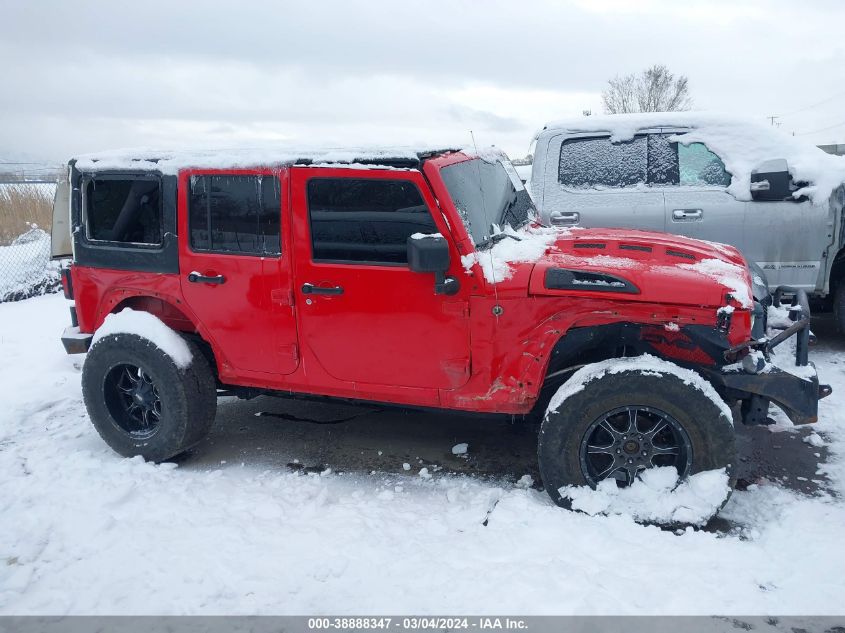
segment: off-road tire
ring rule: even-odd
[[[731,472],[736,461],[734,425],[719,406],[697,389],[686,384],[678,377],[670,373],[649,374],[633,369],[605,374],[587,383],[582,390],[566,398],[556,409],[548,412],[541,426],[538,442],[539,468],[545,489],[557,505],[569,508],[569,501],[560,494],[560,487],[591,485],[582,470],[580,457],[581,441],[591,424],[602,416],[621,407],[637,406],[648,407],[667,413],[677,421],[688,435],[692,451],[692,462],[689,474],[716,469],[726,468],[732,489],[735,482]]]
[[[192,362],[185,368],[178,367],[172,358],[149,340],[138,335],[121,333],[108,335],[98,340],[88,352],[82,371],[82,385],[84,401],[91,421],[103,440],[115,451],[125,457],[140,455],[146,460],[157,462],[164,461],[185,451],[200,442],[208,433],[213,423],[217,407],[216,384],[209,363],[194,343],[185,340],[192,354]],[[139,367],[154,380],[161,405],[161,415],[154,435],[141,439],[134,437],[119,426],[107,405],[105,394],[107,377],[114,368],[127,363]]]

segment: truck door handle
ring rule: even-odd
[[[219,285],[225,283],[226,279],[223,275],[210,276],[206,276],[194,271],[187,276],[188,281],[192,283],[206,283]]]
[[[327,295],[341,295],[344,293],[344,289],[340,286],[330,287],[324,287],[316,286],[310,283],[304,283],[300,290],[304,294]]]
[[[701,220],[703,216],[703,211],[700,209],[675,209],[672,213],[673,220],[688,221]]]
[[[565,212],[555,211],[550,214],[550,221],[552,225],[556,226],[574,224],[580,223],[580,212]]]

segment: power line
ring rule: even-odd
[[[829,102],[843,95],[845,95],[845,91],[841,91],[833,95],[820,101],[787,113],[779,116],[784,117],[788,117],[793,115],[813,108],[824,104]]]
[[[844,121],[822,128],[806,132],[802,132],[797,135],[806,135],[813,134],[826,131],[835,128],[845,125],[845,121]]]

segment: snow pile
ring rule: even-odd
[[[695,142],[703,143],[721,158],[732,179],[727,191],[740,200],[751,200],[750,185],[750,173],[766,161],[779,158],[786,159],[794,181],[810,183],[794,193],[795,197],[806,195],[816,204],[826,204],[834,189],[845,182],[845,158],[827,154],[820,149],[770,126],[729,115],[700,112],[678,112],[674,113],[646,113],[584,117],[550,123],[537,135],[551,131],[586,132],[609,132],[612,142],[630,141],[640,130],[665,128],[674,129],[692,128],[688,131],[669,138],[685,145]]]
[[[457,455],[463,455],[467,453],[468,449],[468,443],[460,443],[452,446],[452,454]]]
[[[192,361],[192,354],[185,340],[177,333],[155,316],[147,312],[124,308],[121,312],[107,315],[102,325],[96,331],[92,340],[91,347],[93,348],[99,340],[108,335],[115,334],[134,334],[150,341],[167,355],[171,357],[177,366],[183,369],[189,366]]]
[[[28,231],[17,237],[8,246],[0,246],[0,302],[19,300],[56,291],[60,288],[60,282],[58,262],[51,261],[51,238],[47,232],[33,224]]]
[[[729,478],[724,469],[700,472],[679,483],[677,470],[672,466],[651,468],[643,471],[633,485],[620,489],[615,479],[606,479],[599,482],[595,490],[587,486],[567,486],[558,490],[563,497],[571,500],[572,509],[579,510],[592,516],[598,514],[610,515],[617,514],[630,516],[638,521],[662,524],[675,524],[704,525],[722,506],[730,493]]]
[[[485,278],[489,283],[493,284],[509,279],[513,273],[512,264],[537,261],[544,255],[557,238],[567,234],[566,230],[539,226],[528,225],[518,230],[514,229],[506,224],[502,230],[497,230],[494,235],[503,233],[509,236],[484,249],[475,251],[460,258],[466,273],[471,274],[472,268],[476,263],[480,265]]]
[[[731,409],[721,398],[711,384],[698,374],[693,371],[648,354],[632,357],[611,359],[586,365],[573,374],[559,389],[552,398],[548,407],[547,411],[556,411],[566,399],[580,392],[591,382],[608,374],[615,374],[626,371],[634,371],[647,375],[674,375],[683,381],[687,385],[698,390],[718,406],[728,421],[733,419]]]
[[[222,400],[220,421],[209,439],[178,464],[156,465],[115,455],[102,441],[87,418],[79,390],[81,357],[65,355],[57,336],[68,323],[67,302],[60,294],[0,305],[0,331],[15,334],[0,337],[0,518],[0,615],[89,614],[370,614],[374,613],[562,615],[759,614],[844,614],[841,533],[845,520],[845,377],[838,348],[821,341],[812,354],[835,393],[821,401],[818,428],[828,444],[828,462],[818,466],[831,477],[832,492],[801,495],[769,482],[735,492],[720,513],[728,528],[674,532],[638,524],[626,515],[592,516],[555,507],[544,491],[531,489],[532,477],[472,477],[438,473],[425,480],[398,456],[395,471],[371,474],[370,466],[324,475],[287,471],[279,465],[297,460],[328,466],[319,437],[339,432],[333,425],[315,425],[306,437],[296,425],[278,424],[261,443],[236,429],[240,415],[252,419],[250,402]]]
[[[734,299],[738,301],[743,308],[750,309],[754,306],[748,279],[748,273],[747,269],[723,260],[715,259],[704,259],[692,264],[677,264],[678,268],[694,271],[710,278],[729,289]]]

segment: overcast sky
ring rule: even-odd
[[[440,143],[469,145],[472,129],[479,145],[497,144],[514,157],[526,155],[532,134],[548,120],[580,115],[586,109],[601,113],[600,93],[608,78],[660,62],[689,78],[696,109],[720,110],[760,118],[780,114],[782,127],[816,143],[845,142],[845,2],[838,0],[703,1],[617,0],[441,2],[368,2],[299,0],[295,2],[145,0],[141,2],[30,1],[0,0],[0,54],[4,60],[0,90],[0,157],[23,156],[63,160],[74,154],[120,147],[246,147],[272,144],[345,145]]]

